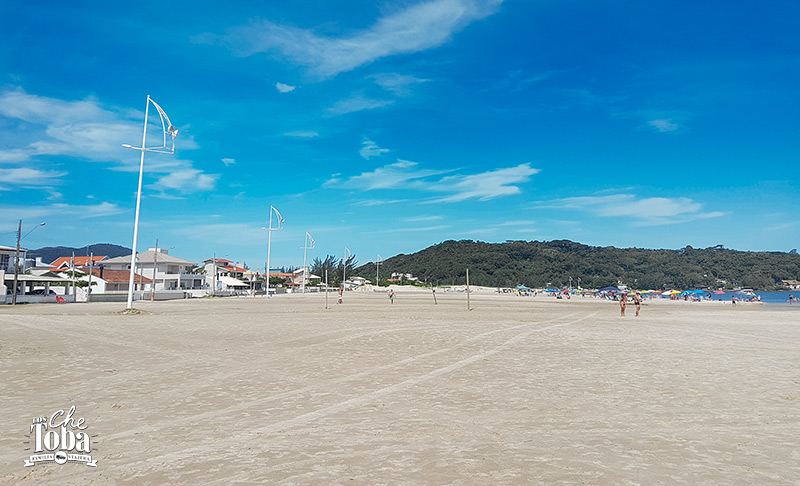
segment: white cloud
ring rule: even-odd
[[[315,138],[319,137],[319,133],[315,131],[300,131],[284,132],[285,137],[286,136],[298,138]]]
[[[327,114],[331,116],[341,115],[354,112],[379,108],[395,103],[391,100],[372,99],[366,97],[361,94],[357,94],[337,102],[326,110]]]
[[[442,174],[442,171],[429,170],[421,170],[416,168],[418,164],[410,161],[398,160],[398,162],[376,169],[371,172],[366,172],[348,179],[344,180],[338,178],[329,180],[325,185],[357,189],[367,190],[397,188],[403,188],[410,189],[419,185],[419,180],[436,175]]]
[[[65,172],[44,171],[36,169],[24,168],[5,168],[0,171],[0,182],[4,182],[19,185],[39,185],[52,183],[52,179],[56,179],[66,174]]]
[[[515,167],[493,170],[478,174],[464,176],[460,175],[448,176],[432,186],[431,190],[443,192],[452,192],[452,195],[435,199],[430,202],[458,202],[474,198],[484,201],[498,197],[516,194],[521,192],[517,184],[529,182],[531,175],[537,174],[541,170],[533,168],[528,164],[521,164]]]
[[[673,132],[679,129],[679,125],[671,119],[655,119],[647,122],[647,125],[656,131],[662,133],[669,132]]]
[[[235,159],[231,158],[222,158],[221,160],[226,167],[228,167],[235,164]]]
[[[405,75],[394,73],[385,73],[371,76],[379,86],[399,96],[409,96],[411,93],[411,87],[418,84],[429,82],[430,80],[418,78],[410,75]]]
[[[539,169],[532,168],[529,164],[522,164],[515,167],[500,169],[469,175],[451,175],[435,180],[430,179],[453,171],[419,169],[417,163],[399,159],[396,163],[391,164],[345,179],[338,177],[328,180],[324,186],[363,190],[394,189],[409,191],[419,191],[449,194],[425,201],[429,203],[456,202],[472,199],[486,200],[520,193],[521,191],[517,184],[528,182],[531,176],[539,172]]]
[[[170,189],[175,190],[181,193],[187,193],[212,190],[215,186],[219,175],[214,175],[204,174],[201,170],[188,168],[174,171],[160,178],[151,186],[162,191]]]
[[[390,151],[389,149],[384,149],[379,147],[376,143],[366,138],[363,142],[363,146],[359,153],[363,158],[368,160],[369,158],[379,156]]]
[[[577,197],[561,199],[542,203],[541,207],[572,209],[589,212],[601,217],[625,217],[632,218],[638,226],[651,226],[680,223],[701,219],[715,218],[725,214],[721,212],[703,212],[703,205],[688,198],[671,198],[655,197],[640,199],[631,194],[615,194],[617,195]]]
[[[76,205],[57,203],[48,205],[4,206],[0,206],[0,222],[10,222],[22,219],[26,221],[46,221],[50,218],[61,220],[87,219],[125,213],[129,209],[122,209],[115,204],[103,202],[95,205]],[[16,230],[18,226],[11,224],[0,224],[0,232],[12,229]]]
[[[274,85],[278,91],[282,93],[287,93],[292,91],[296,89],[296,88],[297,87],[286,84],[278,82]]]
[[[139,156],[121,147],[121,143],[134,143],[141,140],[141,121],[143,113],[130,110],[125,113],[104,108],[99,101],[93,98],[77,101],[67,101],[27,94],[20,89],[0,93],[0,116],[20,124],[30,138],[24,142],[20,140],[18,146],[0,151],[0,163],[9,164],[24,162],[54,155],[73,157],[112,165],[108,169],[138,172]],[[147,173],[168,173],[161,179],[177,179],[185,176],[187,172],[195,173],[194,182],[183,187],[182,192],[191,186],[197,190],[211,190],[216,176],[205,175],[193,167],[193,162],[159,154],[149,154],[147,162]],[[52,172],[22,167],[3,168],[5,182],[12,184],[26,184],[33,180],[52,179],[64,176],[67,172]],[[181,133],[178,146],[182,149],[198,148],[193,139]],[[156,139],[162,132],[158,130],[152,130]],[[153,141],[148,135],[148,146]]]
[[[444,217],[442,216],[437,215],[435,216],[425,216],[415,217],[403,218],[402,221],[407,222],[419,222],[436,221],[444,219]]]
[[[324,78],[330,77],[387,56],[417,52],[442,45],[448,41],[453,34],[469,24],[492,14],[497,10],[502,0],[430,0],[412,6],[380,18],[370,27],[346,37],[334,38],[318,35],[310,30],[284,25],[279,25],[268,20],[254,21],[247,25],[233,28],[224,37],[206,33],[193,39],[198,42],[223,44],[243,56],[266,52],[278,52],[295,64],[308,67],[312,73]]]

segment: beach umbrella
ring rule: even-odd
[[[611,291],[615,292],[619,292],[619,289],[616,287],[612,286],[608,286],[608,287],[601,288],[598,292],[611,292]]]
[[[716,295],[723,294],[726,292],[720,290],[713,293]]]

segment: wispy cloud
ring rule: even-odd
[[[66,172],[46,171],[22,167],[20,168],[5,168],[0,171],[0,182],[24,186],[40,186],[43,184],[52,184],[54,180],[66,174]]]
[[[384,73],[371,76],[377,84],[386,90],[391,92],[398,96],[409,96],[412,92],[412,87],[420,84],[429,82],[431,80],[418,78],[410,75],[406,75],[395,73]]]
[[[661,197],[641,198],[631,194],[615,194],[617,195],[576,197],[560,199],[541,203],[538,207],[570,209],[588,212],[601,217],[623,217],[632,218],[635,224],[641,226],[653,226],[688,222],[693,220],[713,218],[722,216],[726,213],[715,211],[708,212],[703,210],[703,205],[688,198],[665,198]]]
[[[445,217],[438,215],[432,216],[424,216],[404,218],[403,217],[402,221],[407,222],[421,222],[436,221],[441,220]]]
[[[450,228],[450,225],[434,225],[436,226],[416,227],[394,228],[381,231],[377,232],[388,233],[395,233],[418,232],[422,232],[440,230]]]
[[[57,203],[46,205],[6,206],[0,206],[0,221],[5,222],[10,222],[22,219],[27,221],[32,220],[38,221],[43,220],[46,222],[48,218],[56,218],[61,220],[70,219],[87,219],[118,214],[128,211],[128,209],[123,209],[114,204],[106,202],[93,205],[76,205]],[[0,224],[0,231],[4,231],[8,229],[16,229],[16,225],[8,224]]]
[[[379,156],[390,151],[389,149],[380,148],[376,143],[366,138],[363,142],[363,146],[359,153],[363,158],[368,160],[369,158]]]
[[[422,201],[426,203],[459,202],[469,199],[487,200],[520,193],[519,184],[528,182],[531,176],[540,171],[527,164],[521,164],[515,167],[493,170],[475,174],[442,176],[453,171],[421,169],[418,163],[399,159],[396,163],[391,164],[348,178],[334,177],[326,182],[324,186],[363,190],[396,189],[446,194]]]
[[[235,159],[231,158],[222,158],[221,160],[226,167],[230,166],[235,164]]]
[[[503,196],[507,196],[520,193],[521,191],[517,184],[527,183],[532,175],[537,174],[541,170],[533,168],[528,164],[521,164],[515,167],[494,170],[466,176],[458,175],[446,177],[439,182],[431,186],[430,190],[454,193],[450,195],[436,199],[430,202],[458,202],[474,198],[481,200],[487,200]]]
[[[671,119],[655,119],[647,122],[647,125],[656,131],[662,133],[669,132],[673,132],[679,129],[679,125]]]
[[[278,82],[277,83],[276,81],[275,86],[278,91],[282,93],[287,93],[295,90],[297,88],[294,86]]]
[[[173,171],[166,175],[159,178],[151,187],[162,191],[169,190],[173,190],[185,194],[194,192],[211,190],[215,187],[217,179],[219,178],[219,174],[206,174],[198,169],[187,168]]]
[[[337,102],[326,110],[327,115],[334,116],[346,114],[365,110],[369,110],[383,107],[395,103],[391,100],[369,98],[361,94],[356,94]]]
[[[326,182],[326,186],[365,190],[397,188],[404,187],[408,189],[421,186],[421,179],[443,174],[443,171],[419,169],[416,162],[398,160],[397,162],[346,179],[334,178]]]
[[[277,24],[268,20],[259,20],[231,29],[224,35],[205,34],[194,38],[194,42],[222,44],[243,57],[265,52],[277,52],[296,65],[305,66],[316,75],[326,78],[388,56],[418,52],[444,44],[453,34],[473,22],[493,14],[498,8],[502,0],[429,0],[395,12],[380,18],[370,27],[346,37],[334,38],[316,34],[312,30]]]
[[[319,137],[319,133],[315,131],[305,130],[307,131],[300,130],[302,131],[297,131],[285,132],[284,135],[289,137],[300,138],[315,138]]]

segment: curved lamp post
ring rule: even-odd
[[[12,297],[12,305],[16,305],[17,289],[18,282],[19,264],[19,257],[21,240],[29,235],[32,231],[41,226],[45,226],[45,223],[43,222],[37,225],[32,228],[23,236],[21,235],[22,221],[21,219],[19,222],[17,243],[16,247],[15,258],[15,267],[13,284]]]
[[[134,278],[136,261],[138,230],[143,172],[144,158],[144,153],[147,151],[159,153],[174,154],[175,145],[175,141],[178,131],[171,123],[168,117],[162,108],[147,95],[142,142],[142,147],[134,147],[128,144],[123,144],[122,147],[141,151],[136,207],[135,214],[134,230],[129,282],[129,288],[127,302],[127,308],[132,309],[133,296]],[[163,135],[163,144],[159,147],[146,147],[147,124],[149,113],[149,107],[151,102],[156,109],[161,119]],[[167,135],[172,136],[172,144],[171,148],[167,146]]]
[[[304,249],[303,272],[303,277],[301,285],[301,293],[305,293],[305,284],[309,273],[306,266],[307,250],[314,249],[315,243],[313,238],[310,233],[306,232],[305,237],[303,249]]]
[[[343,291],[346,290],[346,275],[347,263],[349,258],[348,254],[351,258],[352,254],[349,249],[345,246],[344,249],[343,273],[342,287]]]
[[[272,231],[283,230],[283,223],[285,222],[280,213],[275,207],[271,205],[270,208],[269,223],[269,227],[262,227],[262,229],[268,231],[268,242],[266,267],[266,294],[268,298],[269,296],[270,260],[271,246],[271,235]],[[272,226],[273,222],[273,212],[277,218],[277,227],[273,228]]]

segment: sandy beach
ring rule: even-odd
[[[587,298],[560,299],[473,293],[469,312],[463,292],[436,292],[436,306],[431,293],[399,289],[393,306],[384,293],[348,292],[341,306],[319,294],[203,299],[136,304],[142,315],[120,315],[124,303],[4,306],[0,308],[0,381],[1,391],[0,484],[193,484],[216,485],[247,484],[688,484],[800,484],[800,312],[757,304],[646,302],[638,319],[630,303],[627,317],[620,318],[618,304]],[[88,426],[97,465],[44,463],[26,468],[32,420],[73,406]]]

